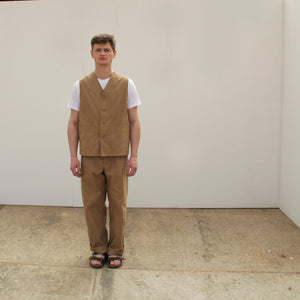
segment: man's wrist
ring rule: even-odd
[[[137,159],[137,155],[135,154],[131,154],[130,159]]]

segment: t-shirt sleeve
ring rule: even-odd
[[[76,81],[73,87],[71,94],[70,100],[68,106],[68,107],[77,111],[81,110],[80,109],[80,85],[79,81],[80,80]]]
[[[141,102],[136,88],[134,83],[130,78],[128,81],[128,109],[133,108],[133,107],[141,105]]]

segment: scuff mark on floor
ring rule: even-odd
[[[109,270],[105,268],[102,271],[100,282],[100,286],[103,292],[102,296],[101,294],[101,299],[106,300],[108,300],[113,299],[114,283],[114,270]]]
[[[210,234],[211,230],[210,230],[208,217],[202,217],[197,214],[194,213],[194,216],[197,222],[198,227],[203,245],[203,254],[202,256],[206,262],[210,262],[215,256],[216,255],[212,254],[212,250],[213,244],[211,243]]]

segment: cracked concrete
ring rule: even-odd
[[[0,300],[23,299],[86,299],[91,300],[140,299],[256,299],[299,299],[300,289],[300,229],[278,209],[128,209],[128,213],[125,240],[125,260],[121,269],[111,270],[106,267],[100,270],[90,269],[88,258],[90,254],[85,222],[82,208],[23,206],[0,206]]]

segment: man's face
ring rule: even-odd
[[[113,51],[113,49],[110,43],[108,42],[104,44],[95,44],[94,43],[93,48],[91,51],[91,55],[93,59],[94,59],[96,64],[103,65],[107,65],[111,64],[116,54],[116,51]]]

